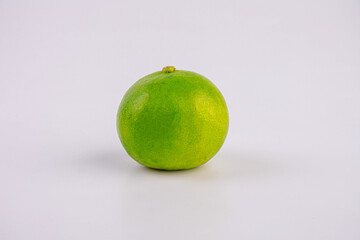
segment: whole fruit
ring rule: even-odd
[[[127,91],[120,104],[117,116],[117,128],[120,140],[128,154],[139,163],[151,168],[169,170],[189,169],[202,165],[211,159],[221,147],[227,135],[229,120],[227,106],[221,93],[212,82],[203,76],[189,71],[177,70],[173,67],[166,67],[161,71],[155,72],[140,79]]]

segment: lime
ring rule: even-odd
[[[220,149],[227,135],[229,120],[227,106],[221,93],[212,82],[203,76],[190,71],[176,70],[172,66],[146,76],[137,81],[125,94],[119,106],[117,117],[117,129],[120,140],[128,154],[139,163],[151,168],[169,170],[189,169],[202,165],[211,159]]]

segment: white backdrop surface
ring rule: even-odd
[[[125,239],[197,239],[360,240],[360,2],[355,0],[253,1],[22,1],[1,0],[0,8],[0,240]],[[222,92],[227,102],[230,114],[229,134],[221,151],[206,165],[189,171],[166,172],[150,170],[136,163],[125,153],[116,134],[115,117],[118,105],[124,93],[140,77],[159,70],[166,65],[197,72],[211,79]]]

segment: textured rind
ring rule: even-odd
[[[128,154],[139,163],[151,168],[170,170],[189,169],[202,165],[211,159],[219,150],[224,142],[227,134],[229,122],[228,112],[224,98],[216,86],[203,76],[193,72],[178,70],[172,73],[155,72],[140,79],[127,91],[120,104],[117,116],[117,128],[120,140]]]

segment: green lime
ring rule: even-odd
[[[177,70],[173,67],[166,67],[161,71],[155,72],[140,79],[127,91],[120,104],[117,116],[117,128],[120,139],[125,149],[130,156],[139,163],[151,168],[169,170],[189,169],[202,165],[211,159],[220,149],[227,135],[229,120],[227,106],[221,93],[212,82],[203,76],[189,71]]]

